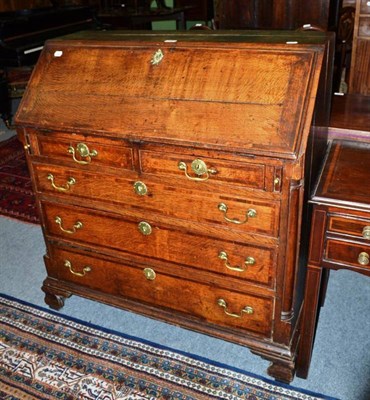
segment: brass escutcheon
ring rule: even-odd
[[[279,177],[276,177],[273,182],[274,184],[274,190],[277,191],[280,187],[281,181]]]
[[[75,150],[73,146],[69,146],[68,151],[69,154],[72,154],[73,159],[76,163],[84,165],[91,163],[92,159],[90,158],[98,156],[98,152],[95,150],[90,151],[88,147],[85,143],[78,143]],[[86,160],[80,160],[76,158],[76,151],[80,156],[82,158],[86,158]]]
[[[83,272],[78,272],[74,271],[71,263],[69,260],[65,260],[64,265],[65,267],[69,269],[72,274],[77,276],[82,277],[86,275],[86,273],[90,272],[92,270],[90,266],[85,266],[82,271]]]
[[[144,221],[142,221],[138,224],[138,228],[140,232],[144,235],[150,235],[152,232],[152,228],[150,224]]]
[[[147,280],[155,280],[156,276],[156,274],[154,270],[150,268],[145,268],[143,272]]]
[[[365,240],[366,239],[370,240],[370,226],[366,226],[363,228],[362,235]]]
[[[227,310],[227,306],[228,308],[226,301],[223,299],[221,298],[217,300],[217,304],[224,309],[224,313],[229,316],[232,317],[237,318],[241,318],[243,315],[243,313],[250,315],[254,313],[254,309],[250,306],[246,306],[241,310],[239,314],[232,313]]]
[[[51,183],[52,187],[57,190],[63,192],[70,190],[71,186],[75,184],[76,182],[75,178],[71,177],[69,177],[65,185],[63,186],[57,186],[54,181],[54,177],[53,174],[49,173],[47,176],[47,179],[52,182]]]
[[[254,209],[248,209],[245,216],[245,219],[243,220],[242,221],[236,218],[232,219],[228,217],[227,216],[228,207],[227,206],[225,203],[221,203],[218,205],[218,209],[222,212],[224,213],[224,218],[227,222],[241,225],[242,224],[247,223],[249,218],[255,218],[257,215],[257,211]]]
[[[148,191],[146,186],[145,183],[141,182],[142,181],[138,181],[134,183],[134,190],[137,195],[142,196],[146,195]]]
[[[243,267],[235,266],[231,266],[229,263],[228,259],[228,255],[225,251],[221,251],[218,256],[221,260],[225,261],[225,265],[228,269],[233,271],[242,272],[246,271],[248,266],[253,265],[255,264],[255,260],[254,258],[250,256],[246,257],[245,262],[244,260],[244,265]]]
[[[164,56],[164,55],[161,49],[158,49],[153,55],[151,60],[151,64],[154,65],[159,65],[162,60],[163,60]]]
[[[368,253],[364,252],[361,252],[358,257],[358,263],[364,266],[368,265],[370,261],[370,257]]]
[[[178,166],[179,170],[184,171],[185,175],[189,180],[198,181],[205,181],[209,179],[211,173],[212,174],[216,174],[217,170],[213,168],[208,168],[206,164],[203,160],[199,159],[194,159],[191,164],[191,168],[194,173],[197,176],[192,176],[188,174],[187,170],[187,166],[185,162],[181,160],[178,164]]]

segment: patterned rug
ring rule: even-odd
[[[189,355],[103,329],[15,299],[4,295],[0,295],[0,398],[12,400],[23,399],[55,399],[118,400],[175,399],[179,400],[214,399],[282,400],[295,399],[308,400],[333,398],[307,392],[244,372]]]
[[[30,178],[22,144],[15,135],[4,141],[0,142],[0,214],[8,217],[35,224],[39,223],[36,205]]]

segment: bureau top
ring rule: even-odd
[[[321,67],[327,39],[324,34],[281,32],[218,32],[212,33],[176,32],[146,33],[113,31],[80,33],[47,42],[32,76],[15,118],[16,125],[35,127],[40,129],[106,135],[138,142],[143,141],[156,142],[283,158],[295,160],[304,153],[313,114]]]
[[[370,144],[353,141],[338,140],[334,140],[331,144],[328,150],[328,154],[322,170],[321,176],[311,202],[341,207],[357,208],[370,211],[370,187],[369,183],[370,177]]]

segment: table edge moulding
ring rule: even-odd
[[[46,302],[51,308],[60,309],[72,294],[103,302],[242,345],[271,362],[268,373],[278,380],[289,382],[294,378],[300,341],[309,219],[307,201],[326,149],[330,107],[333,52],[333,34],[319,32],[261,31],[113,32],[83,32],[48,41],[35,68],[15,118],[18,135],[24,146],[35,192],[46,246],[45,262],[47,275],[42,287]]]

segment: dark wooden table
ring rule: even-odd
[[[370,96],[365,96],[357,94],[347,94],[343,95],[335,95],[333,98],[329,130],[329,137],[341,139],[346,139],[364,141],[370,142]]]
[[[297,375],[301,377],[307,377],[310,363],[319,311],[325,297],[327,281],[330,270],[347,269],[364,275],[370,276],[370,158],[370,143],[363,143],[356,141],[348,141],[334,140],[330,146],[321,176],[311,201],[313,205],[312,223],[308,258],[307,273],[300,346],[297,369]]]
[[[135,10],[131,10],[123,8],[117,8],[101,12],[98,16],[100,21],[105,24],[111,25],[112,28],[117,29],[151,29],[151,23],[159,21],[176,21],[176,30],[186,30],[186,21],[185,12],[194,8],[190,6],[188,7],[166,8]]]

